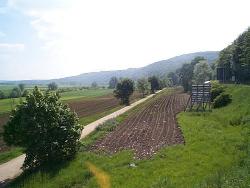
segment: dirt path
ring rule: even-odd
[[[23,163],[25,158],[25,154],[22,155],[5,163],[0,165],[0,186],[1,188],[1,184],[16,177],[21,174],[22,170],[20,169]],[[150,95],[138,101],[117,111],[98,120],[84,127],[84,128],[81,135],[81,139],[85,137],[93,131],[100,125],[107,121],[108,120],[116,117],[124,113],[137,105],[142,103],[148,99],[154,96],[155,95]],[[157,93],[160,92],[159,90]]]

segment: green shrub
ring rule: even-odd
[[[3,91],[0,90],[0,99],[2,99],[6,98],[6,97]]]
[[[221,93],[220,95],[215,98],[213,104],[214,108],[219,108],[225,106],[231,102],[232,100],[231,95],[226,93]]]
[[[81,134],[82,126],[78,123],[79,121],[75,113],[71,112],[67,105],[63,104],[59,99],[59,96],[54,92],[50,92],[42,93],[36,86],[32,93],[27,96],[25,101],[20,104],[12,113],[9,121],[4,127],[4,139],[7,144],[17,146],[24,148],[26,155],[25,161],[23,165],[23,169],[30,169],[38,167],[45,164],[51,164],[61,162],[69,159],[73,157],[79,147],[79,139]]]
[[[225,87],[222,85],[216,82],[214,82],[212,83],[211,96],[211,101],[213,102],[217,96],[218,96],[225,91]]]
[[[10,98],[16,98],[21,97],[21,91],[18,87],[14,87],[16,88],[13,88],[10,94]]]
[[[24,90],[23,95],[22,93],[22,97],[24,97],[28,96],[29,92],[28,90]]]

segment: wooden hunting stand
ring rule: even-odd
[[[198,85],[192,85],[192,92],[188,101],[186,108],[186,111],[188,108],[191,112],[195,107],[197,112],[199,110],[205,111],[207,108],[207,106],[210,111],[211,109],[211,85],[209,82],[208,84]]]

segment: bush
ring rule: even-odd
[[[18,87],[14,87],[16,88],[13,88],[10,94],[10,98],[16,98],[21,97],[21,91]]]
[[[24,97],[28,96],[29,92],[28,90],[24,90],[23,95],[22,93],[22,97]]]
[[[230,95],[226,93],[221,93],[220,95],[215,98],[213,104],[214,108],[219,108],[225,106],[231,102],[232,100],[231,95]]]
[[[78,142],[81,134],[82,126],[78,123],[79,121],[75,113],[71,112],[67,105],[64,104],[59,101],[59,96],[54,92],[50,92],[42,93],[36,86],[32,93],[27,96],[25,101],[20,104],[12,113],[9,121],[4,127],[4,140],[9,145],[19,146],[25,149],[26,157],[22,169],[31,169],[45,164],[56,163],[67,160],[73,157],[77,150],[79,145]]]
[[[0,90],[0,99],[2,99],[6,98],[4,92]]]
[[[222,85],[218,83],[214,82],[212,83],[211,96],[211,101],[213,102],[215,98],[225,91],[225,87]]]

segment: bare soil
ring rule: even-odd
[[[69,101],[68,104],[71,109],[77,113],[79,117],[83,117],[88,116],[107,111],[119,106],[120,101],[117,99],[112,95],[112,94],[101,97],[95,98],[96,99],[85,100],[79,101],[81,100],[73,101]],[[131,97],[131,101],[133,101],[139,98],[140,98],[140,94],[137,92],[135,92]]]
[[[75,111],[80,118],[104,112],[112,109],[119,106],[119,100],[115,98],[111,93],[110,95],[108,95],[91,99],[84,99],[80,100],[68,101],[67,103],[71,109],[71,110]],[[3,131],[3,125],[6,124],[9,119],[9,114],[5,114],[0,116],[0,152],[2,152],[6,151],[10,148],[4,143],[3,138],[1,135]],[[131,97],[131,101],[135,101],[137,99],[141,97],[141,95],[137,92],[135,92]]]
[[[186,94],[176,93],[174,94],[160,97],[153,102],[148,104],[145,108],[138,112],[129,116],[121,125],[117,126],[115,130],[111,132],[105,137],[97,141],[93,147],[92,145],[92,150],[98,151],[105,151],[110,153],[114,153],[126,149],[131,149],[134,151],[136,158],[146,158],[151,156],[157,151],[161,148],[165,146],[179,144],[184,144],[184,139],[180,128],[177,123],[176,118],[176,114],[184,110],[186,104],[189,96]]]

